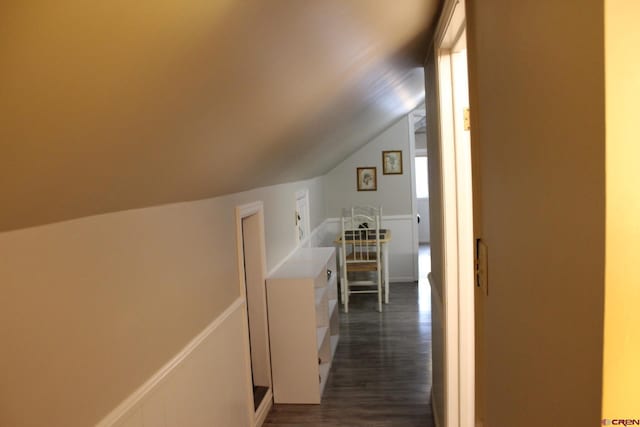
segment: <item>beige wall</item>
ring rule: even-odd
[[[235,205],[264,200],[268,270],[272,268],[296,246],[294,219],[295,191],[309,187],[312,229],[324,220],[322,178],[269,187],[212,199],[101,215],[39,227],[0,233],[0,282],[3,288],[0,303],[0,364],[3,374],[0,383],[0,426],[88,426],[98,421],[153,374],[239,296],[236,253]]]
[[[640,170],[637,163],[640,158],[639,131],[637,127],[637,104],[640,97],[640,58],[635,54],[640,43],[640,33],[638,26],[640,7],[639,3],[620,0],[606,0],[605,5],[606,114],[607,197],[606,210],[606,259],[605,338],[603,378],[603,400],[602,417],[612,419],[640,418],[640,400],[637,395],[640,382],[640,333],[638,329],[640,322],[640,265],[639,261],[640,247]]]
[[[328,173],[325,177],[326,193],[326,208],[328,217],[340,217],[342,208],[360,204],[377,206],[382,205],[384,215],[404,215],[412,213],[411,172],[411,167],[409,131],[409,124],[407,116],[403,117],[360,149],[348,157]],[[403,175],[382,175],[382,150],[403,150]],[[356,168],[371,166],[377,168],[377,191],[357,191],[356,180]]]
[[[487,425],[491,427],[515,426],[522,427],[549,425],[594,426],[600,423],[603,314],[604,252],[604,119],[603,7],[601,1],[592,0],[579,2],[487,0],[468,2],[471,102],[473,118],[472,143],[478,149],[481,200],[479,214],[483,238],[488,246],[489,295],[485,302],[485,318]]]
[[[267,185],[297,181],[321,175],[419,102],[423,93],[422,74],[415,59],[438,6],[437,0],[405,0],[401,2],[370,2],[358,0],[299,1],[225,0],[156,1],[152,0],[89,2],[81,0],[12,0],[0,2],[0,204],[0,232],[99,214],[219,196]]]

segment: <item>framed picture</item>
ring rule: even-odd
[[[377,187],[376,174],[377,174],[376,167],[357,167],[357,191],[376,191]]]
[[[396,151],[383,151],[382,153],[383,175],[395,174],[403,174],[402,157],[402,153],[401,149]]]

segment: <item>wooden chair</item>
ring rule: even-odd
[[[360,227],[368,228],[370,221],[366,218],[378,218],[381,226],[382,212],[382,207],[364,205],[354,206],[348,209],[343,209],[342,217],[349,216],[352,218],[352,223]]]
[[[341,257],[342,276],[341,280],[343,301],[345,312],[348,312],[350,294],[367,293],[378,293],[378,311],[382,312],[382,279],[380,233],[380,226],[381,218],[378,211],[359,208],[352,208],[348,211],[344,212],[341,221]],[[370,289],[354,290],[354,287],[366,286]]]

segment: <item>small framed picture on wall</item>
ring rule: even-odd
[[[377,175],[376,167],[357,167],[357,191],[377,191],[377,186],[376,173]]]
[[[402,155],[402,150],[395,150],[393,151],[383,151],[382,153],[383,175],[397,174],[403,174]]]

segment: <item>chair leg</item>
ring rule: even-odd
[[[381,279],[380,270],[378,270],[377,279],[377,287],[378,293],[377,291],[378,299],[378,311],[381,312],[382,312],[382,298]]]
[[[349,292],[347,274],[346,263],[344,263],[341,272],[341,299],[346,313],[348,313],[348,306]]]
[[[384,244],[382,249],[383,261],[384,284],[385,298],[385,304],[389,304],[389,282],[388,259],[388,244]]]
[[[344,300],[344,307],[345,313],[348,313],[349,309],[348,307],[349,303],[349,289],[347,276],[345,273],[344,280],[344,286],[343,290]]]
[[[346,279],[344,276],[345,276],[346,263],[344,261],[342,253],[342,249],[340,246],[338,249],[339,259],[338,264],[339,262],[340,278],[340,299],[342,304],[344,305],[345,303],[345,295],[344,291]]]

